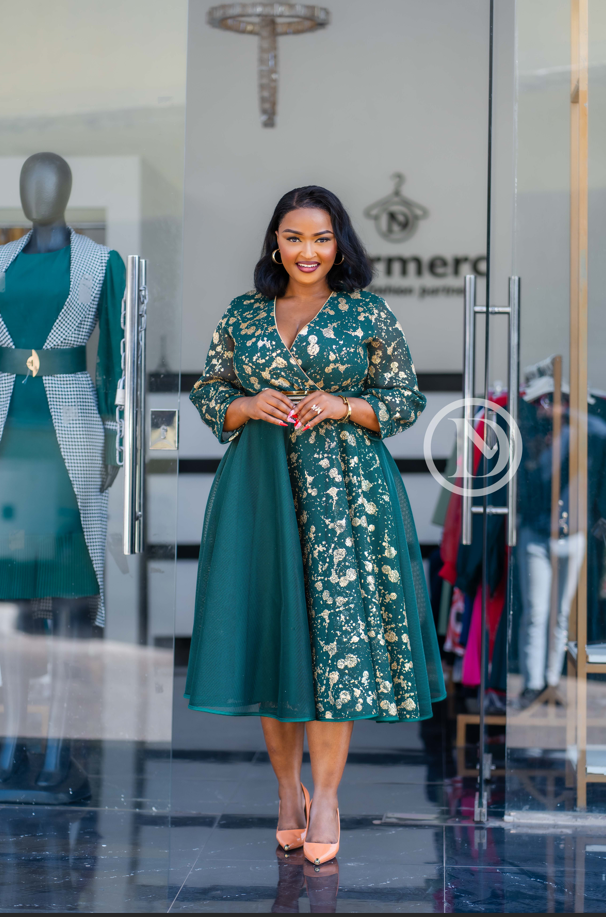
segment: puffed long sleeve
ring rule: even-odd
[[[118,382],[122,375],[120,350],[123,333],[121,325],[121,309],[126,280],[126,271],[124,263],[120,255],[114,250],[110,252],[98,305],[99,337],[96,372],[96,385],[99,410],[105,428],[105,456],[104,460],[107,465],[116,465],[116,445],[117,425],[115,415],[115,401]]]
[[[231,314],[229,309],[215,330],[207,357],[203,376],[196,382],[190,394],[190,399],[197,409],[204,423],[209,426],[219,441],[223,443],[229,442],[238,436],[243,427],[224,433],[223,428],[226,413],[229,406],[236,398],[246,395],[234,370],[234,342],[228,331]]]
[[[394,435],[411,426],[418,418],[426,406],[426,398],[418,389],[417,378],[405,337],[399,322],[388,307],[379,308],[375,319],[373,337],[367,342],[369,361],[369,368],[365,389],[361,396],[373,407],[380,426],[380,433],[367,432],[372,436],[383,438]]]

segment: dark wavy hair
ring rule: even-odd
[[[273,262],[271,255],[277,246],[276,232],[287,213],[300,208],[315,208],[323,210],[330,215],[339,253],[343,254],[343,262],[332,267],[326,278],[331,291],[353,292],[369,285],[373,276],[372,264],[352,225],[349,215],[336,195],[322,187],[313,185],[294,189],[283,196],[277,204],[266,233],[260,259],[255,267],[254,280],[256,290],[271,299],[284,295],[289,277],[284,267]]]

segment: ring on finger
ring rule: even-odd
[[[311,407],[318,415],[322,412],[322,408],[321,408],[315,404],[312,404]]]

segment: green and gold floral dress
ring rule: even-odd
[[[207,505],[200,557],[195,621],[186,691],[192,709],[235,715],[268,715],[284,721],[375,719],[379,721],[409,721],[431,717],[431,704],[445,695],[438,648],[415,529],[401,477],[382,439],[412,426],[425,407],[402,329],[384,300],[369,292],[333,293],[315,318],[300,331],[289,352],[277,331],[274,302],[254,291],[234,300],[214,333],[203,377],[196,383],[190,398],[220,441],[231,443],[219,467]],[[355,424],[329,420],[306,432],[254,420],[227,434],[222,431],[227,408],[234,399],[269,387],[280,390],[321,390],[365,398],[376,412],[380,434]]]

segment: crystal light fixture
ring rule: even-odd
[[[328,10],[319,6],[296,3],[231,3],[210,7],[207,16],[207,21],[210,26],[240,33],[259,36],[258,80],[261,121],[263,127],[275,127],[278,80],[277,57],[277,36],[297,34],[325,27],[329,24],[330,14]]]

